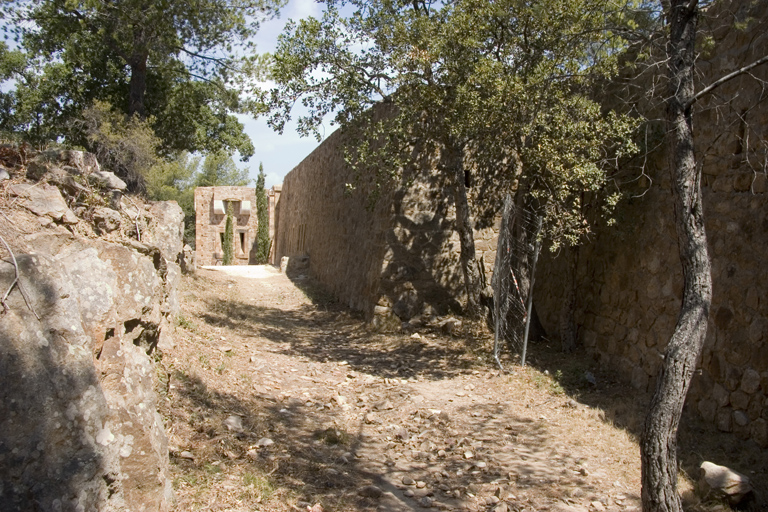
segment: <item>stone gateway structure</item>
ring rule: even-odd
[[[232,265],[251,265],[256,263],[258,217],[255,187],[222,186],[220,187],[199,187],[195,189],[194,200],[196,219],[196,263],[201,266],[212,265],[221,265],[223,261],[223,247],[227,213],[231,206],[233,218],[233,258]],[[275,224],[275,213],[281,192],[281,186],[277,185],[266,191],[269,216],[269,232],[270,240],[274,240]],[[274,264],[274,245],[270,251],[269,262]]]
[[[255,264],[257,220],[255,188],[247,187],[226,186],[222,187],[199,187],[195,189],[196,237],[196,260],[198,265],[222,265],[224,236],[227,213],[231,206],[233,218],[233,265],[242,265]]]

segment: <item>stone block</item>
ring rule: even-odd
[[[749,417],[744,411],[738,410],[733,412],[733,420],[734,424],[742,427],[747,426],[750,422]]]
[[[725,380],[724,384],[726,388],[730,391],[735,391],[739,386],[741,381],[742,373],[742,369],[735,366],[731,366],[727,371]],[[734,352],[730,352],[729,355],[733,353]],[[732,360],[728,358],[729,362]]]
[[[724,466],[720,466],[706,461],[701,464],[700,470],[699,487],[705,497],[712,497],[720,499],[726,498],[731,505],[737,505],[741,502],[749,495],[753,493],[753,488],[748,477],[730,469]]]
[[[754,175],[753,173],[745,173],[743,172],[736,175],[733,179],[733,188],[735,192],[745,192],[750,191],[752,186]]]
[[[756,345],[765,339],[766,332],[768,331],[768,323],[765,318],[758,317],[753,319],[749,327],[748,333],[749,339],[751,343]]]
[[[726,407],[730,402],[730,394],[720,383],[715,383],[713,387],[712,394],[712,398],[717,404],[719,408]]]
[[[747,368],[744,372],[742,376],[740,388],[744,393],[751,394],[755,393],[761,386],[761,377],[759,373],[755,370],[751,368]]]
[[[760,393],[755,393],[751,398],[747,409],[747,413],[752,421],[760,417],[763,410],[764,396]]]
[[[749,395],[741,391],[733,391],[730,395],[729,399],[730,403],[735,409],[742,410],[746,410],[749,404],[750,399]]]
[[[698,401],[697,409],[702,418],[706,421],[710,423],[714,423],[717,409],[717,405],[714,400],[705,398]]]
[[[732,412],[730,408],[722,408],[717,411],[715,419],[715,424],[718,429],[723,432],[732,432]]]
[[[648,376],[642,368],[636,365],[632,372],[631,383],[634,388],[641,390],[645,390],[648,384],[649,379]]]
[[[750,430],[751,438],[762,448],[768,448],[768,420],[761,418],[752,422],[750,426]]]
[[[765,173],[760,172],[755,174],[751,187],[752,192],[756,194],[764,194],[768,189],[768,178]]]
[[[720,175],[715,178],[712,187],[712,192],[729,193],[733,191],[733,180],[731,176],[724,175]]]

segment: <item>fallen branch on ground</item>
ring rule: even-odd
[[[9,252],[15,272],[15,276],[13,281],[0,301],[3,307],[3,312],[6,313],[9,309],[6,303],[6,301],[14,287],[17,286],[27,306],[39,321],[40,318],[32,306],[21,284],[18,265],[14,254],[10,247],[1,235],[0,240]]]

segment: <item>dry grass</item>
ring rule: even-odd
[[[219,510],[302,511],[319,502],[326,511],[419,510],[419,498],[428,497],[445,510],[490,510],[499,499],[518,511],[589,509],[596,500],[612,511],[638,510],[640,482],[637,439],[647,398],[624,386],[586,357],[564,356],[543,342],[532,347],[531,367],[521,368],[506,360],[510,373],[499,373],[489,356],[490,339],[478,335],[458,337],[428,331],[391,335],[370,332],[361,322],[306,285],[300,290],[282,276],[261,280],[236,280],[207,271],[184,281],[177,347],[162,360],[170,376],[164,413],[169,430],[178,510]],[[755,483],[765,482],[766,472],[751,450],[740,450],[742,459],[719,457],[728,446],[718,434],[687,423],[681,435],[683,470],[693,475],[702,457],[745,471],[753,467]],[[697,502],[690,481],[682,480],[688,510],[715,511],[719,504]],[[358,490],[373,483],[385,493],[378,499],[358,495]],[[243,432],[228,431],[223,422],[232,414],[242,418]],[[423,487],[403,485],[403,476],[423,483]],[[584,379],[586,371],[596,375],[597,386]],[[181,457],[186,450],[194,459]]]

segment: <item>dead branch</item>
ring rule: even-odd
[[[13,281],[0,301],[3,307],[3,312],[6,313],[9,309],[6,303],[6,301],[14,287],[17,286],[28,308],[35,316],[39,321],[40,318],[32,306],[21,284],[18,263],[12,250],[2,236],[0,236],[0,240],[8,251],[11,257],[15,272],[15,276]]]
[[[685,107],[688,108],[692,106],[695,102],[721,85],[738,76],[746,73],[752,69],[764,63],[768,63],[768,55],[766,55],[755,61],[720,78],[697,93],[688,103]]]
[[[141,241],[141,235],[139,226],[139,222],[138,222],[141,214],[141,210],[137,204],[128,196],[126,194],[125,198],[136,208],[137,212],[136,217],[134,220],[137,235],[137,239],[140,243]]]

